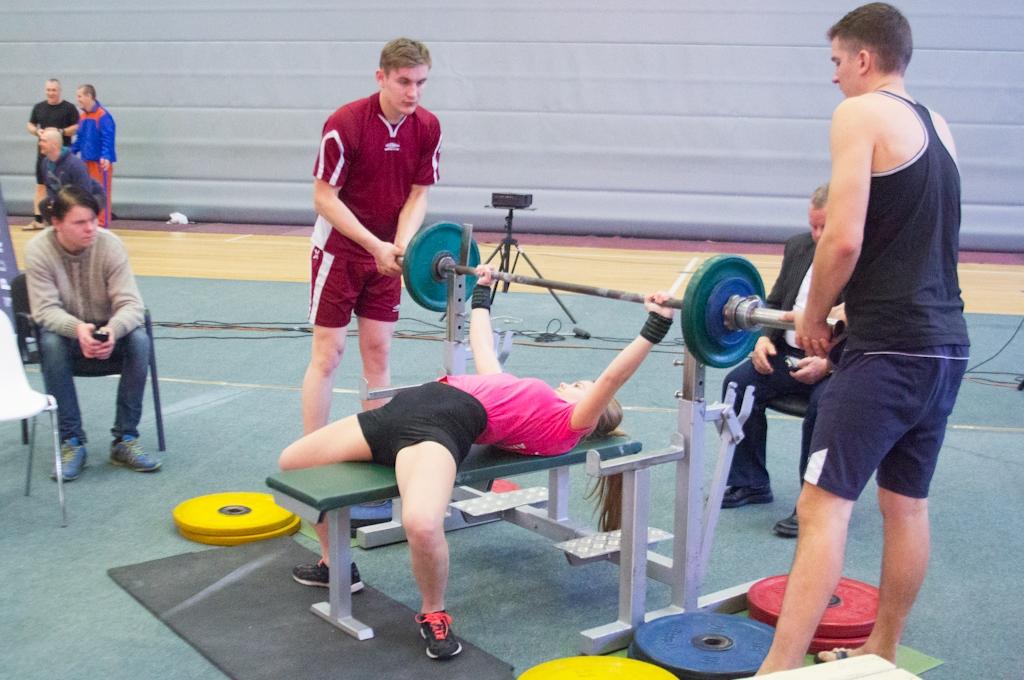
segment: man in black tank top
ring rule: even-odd
[[[845,352],[820,404],[798,508],[800,534],[774,641],[758,674],[799,667],[842,572],[847,527],[854,503],[877,470],[878,497],[885,527],[879,608],[875,626],[863,647],[819,653],[821,662],[869,652],[893,661],[902,631],[926,572],[929,552],[928,490],[945,430],[966,365],[968,341],[956,269],[960,220],[960,182],[952,136],[944,120],[918,103],[905,91],[903,75],[913,53],[910,25],[898,10],[884,3],[870,3],[851,12],[829,29],[836,82],[846,97],[833,114],[831,130],[832,175],[826,229],[817,247],[806,310],[795,315],[797,341],[810,354],[824,356],[833,343],[825,317],[841,291],[845,297],[849,333]]]

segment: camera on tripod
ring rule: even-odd
[[[513,236],[513,223],[514,211],[518,209],[531,209],[533,194],[522,194],[506,192],[492,192],[490,208],[503,209],[507,210],[505,221],[505,235],[485,262],[489,263],[498,256],[500,272],[513,274],[521,256],[537,277],[543,277],[525,251],[521,249],[518,242]],[[573,332],[576,337],[587,339],[591,337],[590,333],[576,325],[578,322],[553,289],[548,289],[550,294],[573,324]],[[535,340],[540,343],[563,339],[558,334],[543,333]],[[502,285],[503,292],[507,293],[509,289],[510,279],[505,279]],[[500,285],[495,280],[492,300]]]
[[[500,193],[492,193],[491,206],[495,208],[506,209],[524,209],[532,206],[532,194]]]

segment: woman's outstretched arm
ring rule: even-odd
[[[490,374],[502,372],[502,367],[495,350],[492,325],[490,315],[491,292],[489,286],[491,279],[491,266],[484,264],[477,268],[478,281],[472,293],[471,304],[469,339],[477,374]]]
[[[670,326],[673,313],[673,309],[661,306],[670,296],[664,292],[646,295],[645,306],[649,312],[648,320],[638,337],[619,352],[575,406],[569,425],[574,429],[587,429],[596,425],[605,409],[617,391],[634,373],[648,355],[656,343],[660,341]]]

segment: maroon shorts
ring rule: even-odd
[[[358,317],[385,322],[394,322],[398,320],[401,295],[401,280],[397,277],[388,277],[377,272],[375,261],[357,261],[341,256],[336,256],[314,247],[311,254],[311,286],[309,322],[317,326],[339,328],[347,326],[353,313]]]

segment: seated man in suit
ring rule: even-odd
[[[53,225],[28,242],[25,253],[27,287],[32,315],[38,325],[41,368],[47,392],[57,399],[63,478],[67,482],[77,478],[86,464],[85,436],[74,383],[74,365],[81,360],[121,359],[121,371],[110,451],[110,462],[140,472],[157,471],[161,462],[143,452],[137,437],[148,370],[150,346],[144,327],[144,306],[123,245],[116,235],[98,227],[99,204],[93,196],[75,185],[59,190],[50,212]]]
[[[810,402],[805,419],[801,450],[800,475],[801,480],[806,466],[817,401],[833,369],[828,359],[807,356],[796,346],[793,332],[775,329],[759,338],[748,361],[734,368],[723,381],[723,394],[729,382],[736,382],[738,395],[749,385],[755,385],[755,405],[744,427],[745,438],[737,445],[722,504],[723,509],[738,507],[751,503],[768,503],[773,500],[766,460],[767,420],[765,410],[768,402],[782,396],[795,394],[808,396]],[[817,188],[812,195],[808,211],[809,232],[798,234],[786,242],[780,273],[766,300],[768,307],[785,310],[803,309],[810,286],[811,268],[816,244],[824,230],[828,189],[827,184]],[[778,534],[795,538],[797,534],[796,512],[778,522],[773,529]]]

